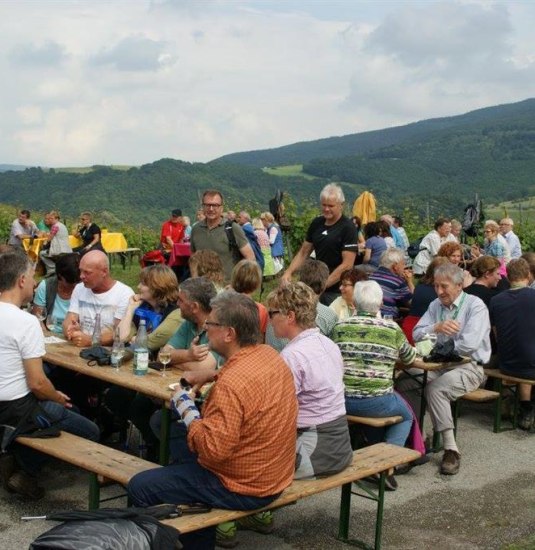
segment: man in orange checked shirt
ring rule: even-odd
[[[274,349],[260,343],[258,310],[251,298],[226,290],[211,301],[212,310],[205,322],[210,347],[226,359],[204,404],[202,418],[189,392],[180,389],[172,398],[173,406],[187,429],[188,454],[179,456],[180,461],[169,466],[140,473],[131,480],[128,486],[128,493],[135,506],[147,506],[163,503],[186,504],[200,502],[216,508],[251,510],[263,507],[277,498],[284,489],[290,485],[294,476],[297,404],[292,373]],[[215,527],[181,536],[181,541],[185,548],[213,548],[215,544]]]

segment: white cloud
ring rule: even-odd
[[[12,0],[0,3],[0,72],[5,75],[0,105],[2,162],[61,166],[103,163],[139,164],[165,157],[202,161],[235,151],[279,146],[288,143],[379,128],[435,116],[460,113],[478,107],[522,99],[533,94],[534,77],[532,24],[535,18],[535,8],[508,3],[428,2],[365,4],[332,2],[202,2],[172,1],[60,2],[43,0],[39,4]]]

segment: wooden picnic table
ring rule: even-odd
[[[48,239],[43,237],[35,237],[33,238],[26,238],[22,240],[22,244],[25,251],[29,257],[33,262],[37,262],[39,259],[39,254],[42,249],[44,244],[48,243]]]
[[[141,393],[150,397],[162,400],[162,417],[160,437],[160,462],[166,465],[169,455],[169,429],[170,423],[169,404],[173,391],[169,388],[170,384],[178,382],[183,374],[181,370],[171,367],[166,370],[166,374],[164,378],[159,371],[149,369],[147,375],[137,376],[133,374],[132,360],[124,361],[119,369],[109,366],[89,366],[87,360],[79,356],[81,349],[68,342],[63,343],[46,343],[46,353],[43,360],[60,367]]]
[[[470,362],[469,358],[463,357],[461,363],[443,362],[425,362],[422,357],[417,357],[413,363],[409,365],[405,365],[399,361],[396,364],[396,369],[404,371],[406,375],[418,383],[421,390],[421,394],[419,422],[420,430],[423,430],[423,426],[427,403],[425,397],[425,390],[428,380],[428,372],[433,371],[457,367],[461,364],[465,364]],[[415,374],[407,371],[414,368],[422,371],[423,372]]]
[[[101,233],[101,244],[107,253],[119,253],[128,249],[128,245],[123,233],[117,232],[110,232],[103,230]],[[82,245],[83,241],[75,236],[71,235],[69,237],[69,243],[73,249],[74,248]]]

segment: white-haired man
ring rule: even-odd
[[[409,306],[415,288],[412,271],[406,267],[404,254],[403,251],[397,248],[389,248],[381,256],[379,268],[374,272],[370,274],[369,279],[377,282],[380,286],[383,292],[383,303],[381,307],[381,315],[390,315],[394,319],[399,318],[399,306]]]
[[[503,218],[499,224],[501,234],[505,239],[510,250],[511,259],[516,259],[521,257],[522,253],[521,245],[518,237],[513,231],[514,221],[510,218]]]
[[[460,456],[454,435],[451,403],[461,396],[478,388],[484,380],[483,365],[489,362],[491,353],[489,312],[482,299],[463,292],[464,273],[462,269],[452,264],[448,263],[435,268],[434,277],[434,285],[438,298],[433,301],[414,329],[413,336],[415,341],[419,341],[429,334],[437,334],[437,343],[453,342],[454,350],[460,356],[468,357],[470,361],[451,368],[429,372],[425,395],[434,431],[442,434],[444,452],[440,470],[442,474],[451,475],[458,473],[460,465]],[[405,394],[415,409],[420,408],[413,392],[415,388],[406,378],[397,382],[398,390]]]
[[[345,198],[341,187],[335,184],[328,184],[323,189],[320,196],[322,215],[315,218],[310,224],[303,244],[282,277],[283,281],[289,281],[294,273],[301,267],[306,259],[314,252],[316,259],[325,263],[329,269],[329,277],[327,281],[327,287],[321,298],[322,303],[329,305],[334,299],[340,295],[339,285],[341,273],[353,267],[358,248],[358,235],[356,227],[343,213]]]

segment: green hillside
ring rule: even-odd
[[[133,226],[142,224],[155,228],[160,226],[162,220],[167,219],[172,208],[180,208],[193,219],[200,202],[202,191],[208,188],[218,188],[224,193],[229,209],[244,205],[261,210],[267,210],[269,201],[279,188],[290,193],[298,205],[311,200],[316,203],[319,192],[325,183],[324,179],[298,177],[281,177],[268,174],[259,169],[234,165],[190,163],[169,159],[163,159],[153,163],[124,170],[118,170],[101,166],[88,171],[74,172],[51,169],[31,168],[21,171],[9,171],[0,174],[0,202],[40,211],[56,208],[60,210],[63,216],[73,217],[85,210],[95,212],[100,220],[113,227],[126,223]],[[345,186],[349,196],[353,197],[362,189],[358,186]]]
[[[314,159],[337,158],[352,155],[364,155],[384,148],[407,143],[417,143],[438,135],[459,131],[473,127],[487,127],[491,128],[495,125],[509,125],[513,130],[517,128],[534,128],[535,116],[535,99],[528,99],[521,102],[479,109],[462,115],[430,119],[392,128],[302,142],[271,149],[234,153],[218,158],[215,162],[223,161],[258,167],[271,167],[284,165],[303,164]]]

